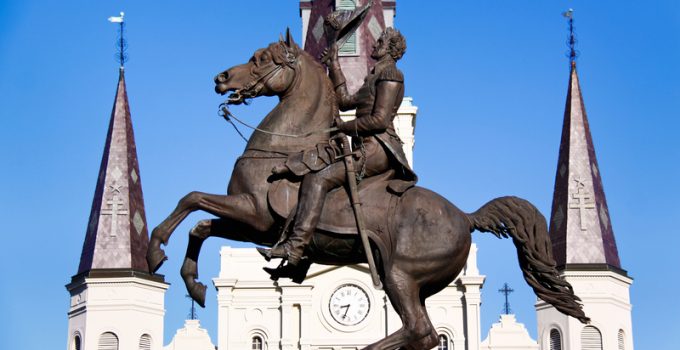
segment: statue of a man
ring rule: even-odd
[[[371,57],[378,61],[366,78],[364,83],[353,96],[348,93],[345,78],[338,60],[338,48],[336,43],[331,46],[328,53],[330,58],[327,62],[330,77],[334,86],[339,107],[342,111],[356,109],[356,119],[345,123],[337,118],[336,123],[339,130],[352,137],[353,149],[357,151],[359,159],[355,162],[356,172],[366,177],[381,174],[394,168],[395,174],[388,187],[395,193],[401,193],[415,184],[417,177],[408,164],[402,148],[402,143],[394,129],[393,121],[404,95],[404,83],[403,74],[396,66],[396,61],[402,57],[406,49],[406,42],[400,32],[392,28],[387,28],[374,45]],[[318,171],[305,174],[301,183],[299,199],[292,233],[288,239],[271,249],[257,249],[265,258],[280,258],[287,259],[289,265],[297,266],[304,255],[304,251],[311,239],[319,220],[327,193],[333,189],[345,185],[346,175],[345,163],[337,161]]]

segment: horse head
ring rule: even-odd
[[[284,95],[294,83],[297,72],[299,54],[301,50],[287,29],[285,41],[282,36],[278,42],[272,43],[268,47],[257,50],[247,63],[235,66],[220,73],[215,77],[215,92],[222,95],[234,91],[228,96],[227,104],[242,104],[246,99],[261,96]]]

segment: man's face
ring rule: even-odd
[[[382,58],[388,54],[388,52],[389,42],[384,34],[380,36],[380,37],[376,42],[373,47],[373,52],[371,53],[371,57],[377,60],[381,59]]]

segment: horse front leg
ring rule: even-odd
[[[167,245],[170,237],[178,225],[191,213],[198,210],[202,210],[222,218],[235,219],[247,223],[252,227],[264,231],[273,223],[273,218],[267,213],[258,210],[254,197],[248,194],[230,195],[218,195],[199,192],[191,192],[181,199],[175,209],[163,222],[153,229],[147,251],[147,261],[150,272],[156,272],[167,258],[162,248],[160,247],[161,243]]]
[[[248,225],[241,222],[228,219],[206,219],[198,222],[189,232],[189,239],[185,258],[180,273],[189,294],[201,307],[205,307],[206,285],[198,281],[198,260],[203,242],[209,237],[219,237],[227,239],[242,241],[250,241],[258,243],[265,243],[266,239],[264,236],[265,241],[259,241],[258,237],[262,237]]]

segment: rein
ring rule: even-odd
[[[338,131],[338,128],[336,127],[327,128],[313,131],[302,134],[290,134],[273,132],[261,129],[257,127],[251,125],[243,121],[235,116],[228,110],[227,106],[228,102],[223,102],[219,107],[218,115],[222,117],[233,126],[237,133],[247,142],[247,138],[243,135],[236,125],[232,120],[233,119],[244,126],[253,130],[259,132],[270,135],[277,136],[293,138],[303,138],[308,137],[314,134],[321,133],[327,133],[331,132]]]

